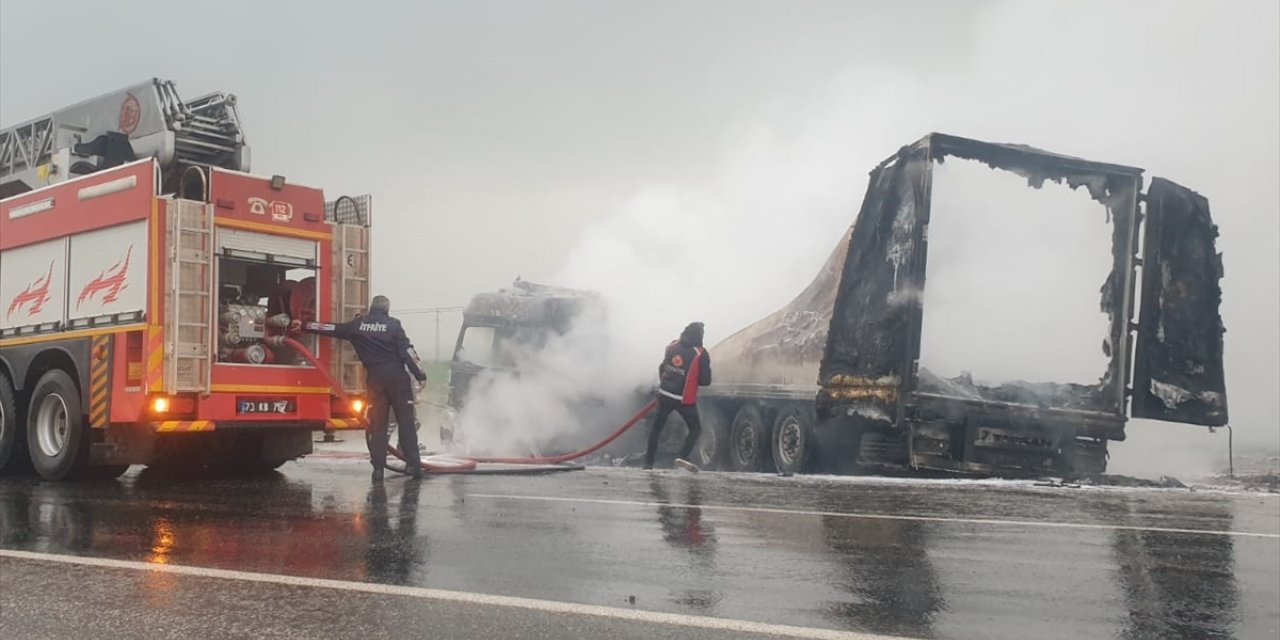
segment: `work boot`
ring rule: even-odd
[[[683,458],[676,458],[674,462],[676,466],[695,474],[699,472],[698,466],[691,462]]]
[[[371,478],[372,482],[379,483],[383,481],[384,477],[384,472],[382,468],[377,468],[373,470]]]
[[[406,469],[406,475],[413,479],[418,480],[423,479],[424,475],[421,467],[410,467]]]

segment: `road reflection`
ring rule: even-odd
[[[1160,638],[1232,638],[1239,622],[1239,590],[1236,580],[1235,542],[1231,536],[1199,535],[1148,530],[1116,530],[1111,534],[1112,552],[1117,568],[1115,579],[1123,594],[1126,617],[1124,627],[1117,637],[1133,640]],[[1182,516],[1219,524],[1228,530],[1234,520],[1231,510],[1220,504],[1201,503]],[[1097,504],[1094,508],[1112,521],[1132,516],[1132,503],[1128,501],[1110,501]]]
[[[823,537],[839,569],[836,586],[848,593],[849,599],[826,604],[828,615],[839,619],[851,628],[916,637],[930,637],[934,635],[933,622],[946,605],[941,584],[927,554],[929,527],[921,522],[822,517]]]
[[[365,562],[363,556],[371,540],[365,520],[386,523],[385,504],[382,515],[345,512],[335,505],[313,505],[313,489],[309,483],[289,481],[279,474],[246,479],[170,476],[146,470],[128,482],[89,485],[12,479],[5,481],[0,506],[0,545],[7,548],[61,554],[106,556],[158,564],[182,564],[307,576],[365,580],[369,574],[382,572],[388,563]],[[393,536],[403,535],[412,515],[393,529]],[[416,495],[409,495],[407,507],[416,511]]]
[[[364,521],[368,531],[368,539],[366,555],[366,578],[371,581],[390,584],[405,585],[423,581],[416,573],[425,571],[427,560],[427,541],[425,537],[419,537],[417,531],[420,481],[405,481],[400,490],[397,511],[394,518],[389,512],[386,484],[372,484],[367,497]]]
[[[669,595],[670,601],[684,607],[705,612],[714,610],[723,598],[723,594],[713,586],[715,582],[717,540],[714,526],[703,520],[703,510],[698,506],[658,506],[656,510],[664,541],[672,547],[686,553],[689,559],[688,581],[698,586],[672,590]],[[692,481],[685,482],[654,478],[648,483],[653,501],[664,504],[699,505],[703,503],[702,487],[700,483]],[[673,488],[680,490],[673,496]]]
[[[183,478],[143,472],[113,483],[87,485],[6,478],[0,481],[0,544],[3,548],[267,573],[467,590],[914,637],[1022,638],[1056,633],[1124,638],[1267,637],[1258,630],[1274,630],[1274,578],[1278,562],[1274,540],[1169,530],[1259,529],[1259,518],[1274,517],[1275,507],[1194,494],[964,490],[896,486],[850,490],[847,486],[753,485],[712,476],[598,474],[540,480],[534,489],[528,479],[437,478],[420,484],[397,477],[377,486],[325,468],[251,478]],[[163,603],[174,593],[172,576],[155,572],[138,597]],[[1016,522],[1025,520],[1130,528],[1027,527]],[[832,511],[901,514],[907,518],[832,515]],[[1002,524],[974,522],[993,512],[1008,520]]]

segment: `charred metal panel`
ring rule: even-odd
[[[1100,200],[1105,196],[1106,176],[1139,176],[1144,172],[1140,168],[1108,163],[1097,162],[1053,153],[1027,145],[992,143],[937,133],[933,133],[915,145],[919,146],[927,141],[935,160],[941,161],[947,157],[953,157],[981,162],[993,168],[1012,172],[1027,178],[1030,186],[1038,188],[1047,180],[1066,184],[1073,188],[1087,185],[1094,200]]]
[[[1137,195],[1141,185],[1141,169],[1059,155],[1022,145],[996,144],[934,133],[905,148],[872,172],[870,184],[852,234],[837,293],[820,378],[819,402],[841,404],[871,396],[894,405],[900,395],[918,390],[966,400],[1123,414],[1129,350],[1129,320],[1132,314]],[[931,216],[932,162],[942,163],[948,158],[971,160],[1025,177],[1030,187],[1039,189],[1047,180],[1086,190],[1093,199],[1104,206],[1112,226],[1113,267],[1100,287],[1100,307],[1109,317],[1110,331],[1099,347],[1110,361],[1096,385],[1012,382],[994,387],[975,385],[971,380],[947,379],[917,369],[922,314],[928,311],[921,304],[927,256],[927,226]]]
[[[895,158],[874,171],[849,243],[849,251],[841,273],[826,346],[819,373],[820,402],[875,398],[893,406],[905,380],[910,380],[911,347],[918,341],[918,311],[923,271],[919,245],[927,215],[929,157],[925,148],[916,146],[902,149]]]
[[[1153,178],[1147,198],[1140,329],[1137,337],[1132,415],[1136,417],[1211,426],[1225,425],[1228,419],[1223,363],[1223,325],[1219,312],[1221,293],[1219,281],[1223,274],[1221,256],[1214,247],[1218,231],[1211,218],[1207,199],[1195,192],[1162,178]]]
[[[1132,372],[1132,416],[1208,425],[1225,425],[1227,417],[1222,365],[1222,324],[1219,316],[1221,261],[1213,246],[1216,235],[1205,198],[1168,181],[1154,180],[1148,198],[1144,277],[1139,304],[1136,276],[1142,169],[1059,155],[1021,145],[995,144],[934,133],[901,150],[874,170],[841,266],[819,375],[818,412],[821,421],[813,434],[821,446],[820,465],[825,471],[858,459],[867,462],[865,442],[908,443],[902,454],[914,467],[981,473],[1096,473],[1105,469],[1107,440],[1124,440],[1126,395]],[[970,160],[1024,177],[1033,189],[1051,181],[1085,191],[1105,208],[1111,227],[1111,268],[1099,289],[1099,306],[1109,317],[1109,330],[1099,346],[1109,361],[1096,384],[1012,381],[997,385],[975,384],[971,377],[943,378],[919,367],[921,325],[931,209],[932,163],[952,158]],[[1140,303],[1142,320],[1135,360],[1131,360],[1134,310]]]

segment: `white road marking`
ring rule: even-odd
[[[0,557],[33,561],[198,577],[327,589],[383,595],[392,595],[463,604],[521,609],[553,614],[599,617],[635,622],[747,634],[759,634],[807,640],[918,640],[913,638],[764,623],[750,621],[670,613],[457,591],[229,570],[193,566],[148,564],[144,562],[0,549]]]
[[[1265,538],[1280,539],[1280,534],[1259,532],[1155,527],[1148,526],[996,519],[906,515],[802,510],[775,508],[657,502],[559,497],[555,496],[509,495],[473,493],[467,497],[500,500],[559,502],[621,506],[695,508],[712,511],[740,512],[851,518],[856,519],[895,520],[1004,526],[1133,531]]]

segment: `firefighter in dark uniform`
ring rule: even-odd
[[[307,323],[303,329],[308,332],[350,341],[366,370],[369,399],[370,458],[373,467],[372,480],[377,482],[383,479],[388,440],[387,421],[390,413],[394,412],[398,428],[399,448],[404,456],[408,474],[416,479],[422,477],[414,407],[414,391],[407,370],[422,384],[428,378],[418,365],[415,352],[399,320],[389,315],[390,303],[386,296],[375,296],[371,302],[368,314],[342,324]]]
[[[667,346],[659,371],[658,403],[648,441],[644,469],[652,470],[661,433],[670,414],[676,411],[684,420],[689,429],[679,456],[675,461],[676,465],[696,474],[698,467],[688,460],[702,430],[696,404],[698,388],[711,384],[711,368],[709,355],[703,346],[704,326],[699,322],[693,322],[685,328],[678,339]]]

